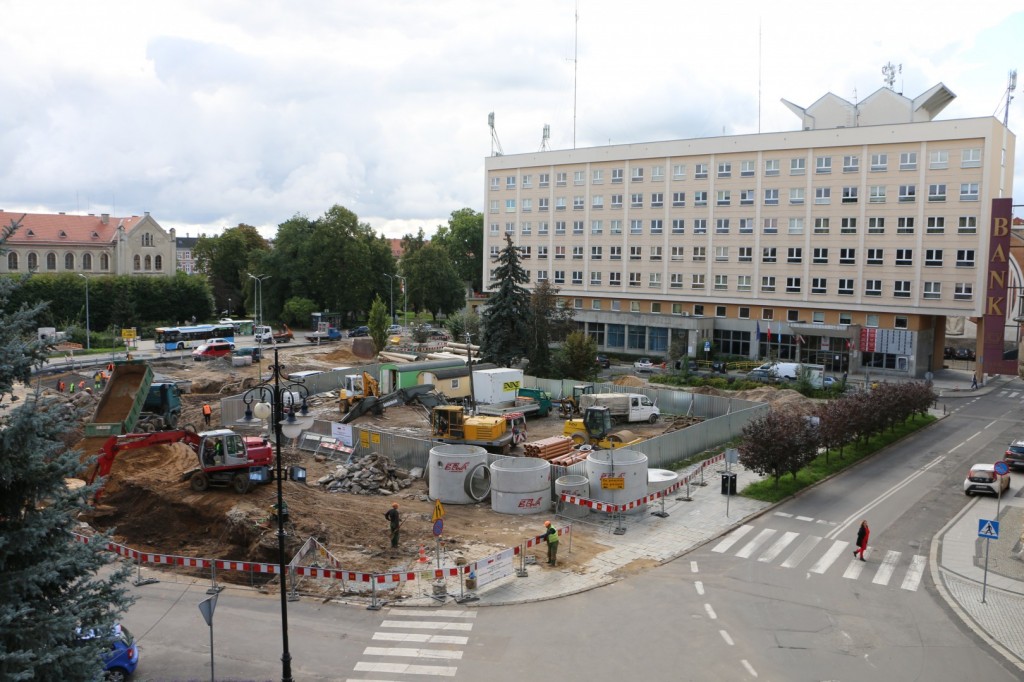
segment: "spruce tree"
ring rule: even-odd
[[[76,527],[75,513],[84,508],[93,488],[68,489],[64,480],[80,473],[80,452],[67,449],[60,436],[73,429],[80,415],[72,404],[30,388],[31,374],[45,360],[44,347],[35,337],[36,319],[46,304],[11,306],[10,300],[25,279],[0,278],[0,596],[0,680],[94,680],[102,677],[102,651],[108,648],[114,620],[132,603],[123,586],[131,572],[128,566],[98,574],[110,557],[102,548],[108,538],[98,535],[88,544],[77,542],[70,533]],[[16,221],[0,231],[0,256],[5,253],[4,244],[18,228]],[[19,382],[28,386],[24,400],[16,400],[14,388]],[[83,639],[83,633],[93,633],[97,636]]]
[[[506,368],[516,364],[526,355],[530,313],[530,294],[522,285],[528,281],[528,275],[522,266],[518,248],[514,246],[510,235],[506,234],[506,245],[500,252],[495,273],[496,284],[491,287],[493,291],[482,314],[484,328],[481,343],[481,353],[484,360]]]

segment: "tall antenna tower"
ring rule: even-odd
[[[1014,98],[1013,94],[1016,88],[1017,80],[1017,70],[1015,69],[1009,72],[1008,82],[1006,94],[1006,101],[1004,111],[1004,119],[1003,121],[1004,127],[1008,127],[1008,113],[1010,104]]]
[[[574,34],[574,56],[573,60],[574,66],[574,95],[573,118],[573,149],[576,149],[576,131],[577,109],[577,92],[578,70],[578,23],[579,15],[578,11],[579,5],[579,1],[577,0],[575,6],[574,21],[575,19]]]
[[[890,62],[889,62],[882,66],[883,79],[886,85],[890,90],[894,90],[894,85],[897,73],[902,74],[902,65],[900,64],[895,66]]]
[[[542,137],[540,149],[541,152],[550,150],[549,142],[550,136],[550,125],[546,123],[543,127]]]
[[[495,116],[494,112],[490,112],[488,116],[488,123],[491,133],[491,156],[502,156],[503,152],[502,147],[495,128]]]

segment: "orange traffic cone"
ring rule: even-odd
[[[419,553],[417,561],[420,563],[427,563],[430,561],[426,555],[424,546],[420,546]]]

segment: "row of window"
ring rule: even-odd
[[[734,165],[739,177],[754,177],[756,173],[756,160],[744,160],[735,165],[731,160],[717,163],[715,177],[724,179],[733,177]],[[961,149],[960,168],[979,168],[981,164],[981,148]],[[949,169],[949,150],[934,150],[929,153],[928,169],[933,170]],[[909,151],[899,153],[896,168],[901,171],[916,171],[918,167],[918,152]],[[890,168],[889,153],[870,154],[868,169],[872,172],[887,172]],[[814,174],[831,174],[837,156],[821,155],[814,158]],[[842,155],[842,173],[856,173],[861,171],[861,159],[859,155]],[[807,157],[789,158],[789,175],[804,175],[807,170]],[[781,175],[781,159],[765,159],[763,173],[766,177]],[[687,179],[688,166],[684,162],[671,165],[673,181]],[[709,177],[711,167],[706,163],[694,163],[694,179],[705,179]],[[643,182],[645,178],[645,166],[632,166],[630,170],[630,182]],[[590,180],[593,185],[604,184],[606,177],[606,169],[592,169]],[[651,181],[664,181],[666,167],[662,165],[651,165]],[[625,177],[624,168],[611,169],[608,178],[612,184],[622,183]],[[572,184],[578,186],[586,184],[586,170],[574,170],[572,174]],[[551,186],[551,173],[537,173],[537,186],[542,188]],[[568,186],[568,171],[556,171],[555,176],[555,186]],[[516,175],[507,175],[505,179],[505,190],[515,190],[519,179]],[[522,174],[521,187],[527,190],[533,188],[533,174]],[[502,177],[495,175],[490,178],[490,190],[500,190]]]
[[[844,186],[840,188],[822,186],[814,188],[814,205],[831,205],[834,188],[836,196],[843,205],[858,204],[860,195],[858,186]],[[739,206],[753,206],[756,201],[756,190],[750,189],[736,191],[730,190],[716,190],[715,207],[732,207],[735,193]],[[959,201],[978,202],[980,195],[980,184],[967,182],[959,184]],[[896,196],[899,203],[916,203],[918,193],[916,184],[897,185]],[[934,183],[928,185],[927,201],[931,203],[941,203],[947,200],[947,183]],[[888,189],[887,185],[872,185],[867,188],[868,202],[874,204],[886,203]],[[788,204],[793,206],[806,204],[806,189],[801,186],[788,189]],[[780,206],[780,189],[767,187],[763,192],[763,205],[768,206]],[[708,206],[710,194],[706,191],[694,191],[692,195],[692,204],[695,208]],[[687,207],[686,191],[671,192],[671,207],[676,208]],[[630,208],[640,209],[645,207],[645,195],[641,191],[628,195]],[[649,195],[649,205],[652,209],[665,207],[665,192],[654,192]],[[625,194],[611,194],[609,206],[612,210],[623,209]],[[572,197],[572,210],[577,211],[586,210],[586,198],[583,194]],[[592,195],[590,209],[597,211],[605,209],[604,195]],[[524,197],[518,205],[520,213],[533,213],[533,199]],[[549,197],[539,197],[537,201],[537,212],[548,212],[551,208]],[[554,211],[567,211],[567,196],[555,197]],[[505,203],[505,213],[517,212],[517,198],[506,198]],[[500,213],[500,200],[494,199],[489,202],[489,213]]]
[[[723,235],[731,234],[734,228],[737,234],[755,234],[755,218],[716,218],[713,227],[714,234]],[[633,219],[628,222],[628,233],[632,235],[661,235],[666,233],[666,221],[659,219]],[[586,221],[554,221],[553,234],[557,236],[569,234],[582,235],[586,232]],[[917,222],[915,216],[901,216],[888,220],[888,224],[897,234],[914,235]],[[945,234],[947,216],[927,216],[925,220],[925,234]],[[978,216],[958,216],[957,221],[957,234],[977,234]],[[842,217],[835,224],[836,233],[848,235],[858,234],[858,217]],[[866,234],[885,234],[887,226],[887,217],[875,216],[866,219]],[[811,220],[813,234],[831,234],[833,229],[833,219],[829,217],[818,217]],[[807,223],[805,217],[791,217],[783,221],[787,234],[803,234]],[[709,221],[705,218],[696,218],[689,221],[691,233],[695,235],[709,235]],[[685,235],[687,230],[687,219],[678,218],[667,221],[669,228],[668,232],[673,235]],[[779,234],[779,218],[762,218],[760,231],[764,234]],[[609,235],[622,235],[627,222],[620,220],[608,220],[607,225]],[[602,235],[605,231],[605,221],[596,219],[590,221],[590,235]],[[552,233],[552,223],[540,221],[537,225],[537,236],[546,236]],[[531,221],[523,221],[518,224],[520,235],[532,236],[534,225]],[[511,221],[505,223],[504,233],[516,235],[517,222]],[[501,229],[499,223],[489,223],[490,236],[498,236]],[[495,256],[499,246],[491,246],[491,256]]]
[[[732,252],[737,254],[736,261],[740,263],[753,263],[754,247],[746,246],[737,247],[734,252],[730,246],[714,246],[714,258],[715,262],[730,262]],[[631,261],[644,260],[645,246],[608,246],[608,260],[621,261],[626,253]],[[553,258],[557,260],[566,259],[569,253],[573,260],[584,260],[584,246],[554,246]],[[929,267],[945,267],[945,250],[941,248],[924,249],[924,266]],[[962,268],[973,268],[976,264],[976,251],[972,248],[956,249],[955,266]],[[837,264],[842,265],[857,265],[857,248],[832,248],[831,254],[838,252]],[[914,248],[896,248],[893,264],[897,266],[914,266]],[[885,249],[878,247],[866,248],[865,264],[881,266],[885,264]],[[830,247],[813,247],[810,262],[816,265],[830,265]],[[780,248],[772,246],[761,247],[760,263],[773,264],[780,262]],[[789,264],[802,264],[804,260],[804,247],[787,247],[783,261]],[[706,246],[694,246],[690,248],[692,262],[706,262],[708,253]],[[663,246],[647,246],[646,251],[648,261],[662,261],[665,250]],[[686,246],[671,246],[669,252],[671,261],[685,261]],[[605,246],[591,246],[589,261],[604,260]],[[518,247],[522,259],[531,259],[533,254],[531,245]],[[537,259],[546,260],[551,252],[548,246],[538,246]],[[492,247],[492,257],[497,258],[496,247]]]
[[[661,302],[626,301],[628,305],[624,308],[622,300],[591,299],[591,309],[596,311],[607,310],[618,312],[664,314],[669,311],[671,315],[703,317],[707,308],[704,304],[672,303],[670,308]],[[807,317],[807,311],[796,309],[787,309],[785,318],[786,322],[801,322]],[[870,328],[880,328],[880,315],[869,313],[864,315],[863,326]],[[893,329],[909,329],[909,316],[895,315],[893,321]],[[760,308],[758,320],[772,321],[776,320],[774,307]],[[821,324],[826,323],[826,311],[811,311],[810,315],[812,323]],[[751,307],[741,306],[737,310],[737,319],[752,319]],[[846,312],[839,312],[839,325],[853,325],[853,314]],[[724,305],[714,306],[714,317],[719,318],[728,318],[728,307]],[[573,309],[584,310],[584,298],[575,298],[571,300]],[[565,307],[569,302],[564,299],[558,299],[559,307]],[[588,327],[602,326],[606,323],[588,322]]]
[[[135,255],[133,261],[133,268],[137,271],[162,270],[163,260],[161,255],[140,257],[140,255]],[[12,271],[19,271],[21,263],[21,255],[15,251],[7,254],[7,270]],[[45,271],[57,271],[58,257],[56,253],[50,252],[45,255]],[[94,269],[94,259],[92,254],[86,253],[81,256],[79,270],[90,271]],[[25,258],[28,271],[34,271],[39,269],[39,256],[34,252],[29,252]],[[71,271],[76,270],[75,253],[66,253],[63,258],[64,270]],[[106,271],[110,270],[109,255],[104,253],[99,256],[99,271]]]
[[[810,293],[826,295],[832,293],[841,296],[854,296],[856,291],[856,278],[835,278],[833,288],[828,277],[815,277],[810,279]],[[760,277],[760,293],[776,293],[803,294],[803,277],[795,276],[783,278],[768,275]],[[687,279],[689,290],[708,290],[708,282],[706,273],[670,273],[668,286],[672,289],[683,289]],[[551,280],[556,285],[566,284],[583,285],[585,272],[572,270],[568,279],[564,270],[553,270]],[[922,298],[926,300],[937,300],[942,298],[942,281],[922,282]],[[910,298],[912,294],[912,280],[896,280],[891,283],[891,295],[896,298]],[[954,283],[953,301],[973,301],[973,284],[969,282]],[[865,279],[862,295],[870,297],[879,297],[883,295],[883,281],[879,279]],[[753,275],[736,275],[734,290],[740,292],[754,292]],[[730,274],[715,274],[713,278],[713,291],[730,291]],[[648,273],[648,287],[661,289],[663,285],[663,273]],[[642,287],[643,274],[631,271],[628,275],[628,287]],[[622,286],[623,281],[621,272],[609,272],[607,285],[612,286]],[[590,286],[602,286],[602,272],[590,271]],[[549,271],[539,269],[536,273],[536,282],[549,281]],[[491,280],[495,276],[492,270]]]

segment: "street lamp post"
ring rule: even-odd
[[[262,307],[262,284],[264,280],[270,278],[270,275],[254,275],[250,273],[247,273],[250,278],[254,280],[254,303],[256,307],[256,318],[257,316],[256,326],[263,326]]]
[[[85,281],[85,304],[86,326],[86,330],[87,350],[91,350],[90,331],[89,297],[89,279],[84,274],[78,273],[78,276],[83,278]]]
[[[231,303],[232,301],[231,297],[227,297],[228,303],[228,317],[230,318],[232,315],[232,307]]]
[[[408,333],[408,289],[405,276],[395,275],[395,277],[401,280],[403,289],[405,295],[404,314],[404,325],[406,329],[406,333]]]
[[[391,324],[395,324],[394,311],[393,286],[394,278],[395,276],[383,272],[384,276],[389,278],[390,305],[390,310]]]
[[[281,380],[284,367],[280,364],[278,350],[274,347],[274,363],[270,368],[272,375],[243,394],[243,401],[246,406],[245,417],[236,422],[242,425],[251,425],[267,418],[272,418],[275,437],[277,498],[278,568],[280,580],[280,600],[283,653],[281,657],[282,665],[282,682],[289,682],[293,680],[291,669],[291,656],[289,650],[287,612],[287,568],[285,552],[285,534],[284,523],[287,512],[283,497],[283,484],[284,474],[282,460],[281,443],[284,437],[295,438],[312,425],[313,417],[309,414],[306,399],[309,393],[307,388],[301,382],[289,381],[282,387]],[[289,467],[289,476],[292,480],[305,481],[305,470],[300,467]],[[301,399],[301,406],[296,409],[294,396],[297,391]],[[286,416],[285,406],[286,396],[289,403]]]

